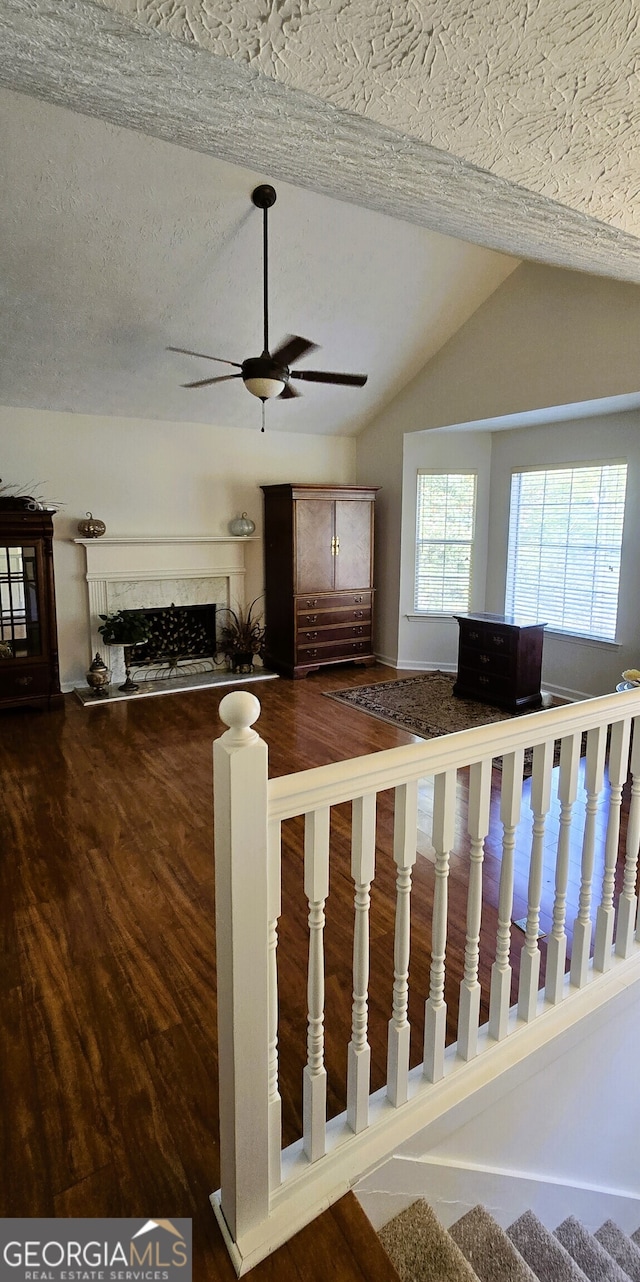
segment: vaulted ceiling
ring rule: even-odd
[[[472,0],[394,5],[353,0],[223,0],[109,0],[52,6],[45,0],[4,0],[0,18],[1,148],[0,222],[3,304],[0,398],[5,404],[250,425],[259,407],[237,383],[187,393],[178,384],[216,371],[162,350],[171,343],[238,360],[260,350],[260,218],[249,202],[255,181],[275,181],[279,198],[272,217],[272,337],[300,332],[323,346],[309,364],[370,373],[364,391],[306,386],[304,400],[269,406],[278,429],[355,432],[418,371],[522,257],[638,281],[640,277],[638,14],[634,0],[527,0]]]

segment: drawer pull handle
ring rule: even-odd
[[[16,679],[16,684],[22,686],[27,686],[32,683],[34,677],[30,676],[23,676]]]
[[[316,657],[318,652],[317,648],[309,648],[308,653],[309,657]]]
[[[362,634],[364,630],[362,626],[359,626],[354,630],[357,636]]]
[[[363,599],[362,595],[358,595],[354,596],[354,603],[357,603],[355,604],[361,603]]]
[[[314,615],[308,615],[304,621],[308,624],[315,624],[317,621],[317,615],[313,614]]]
[[[307,600],[306,604],[307,608],[313,607],[317,606],[318,602],[317,598],[313,598],[315,599],[311,599]]]
[[[318,636],[317,630],[311,632],[305,633],[304,640],[316,640]]]
[[[490,663],[490,656],[489,656],[485,654],[481,654],[479,657],[481,663],[485,664]]]
[[[477,640],[480,634],[476,631],[469,631],[469,636],[471,640]]]
[[[364,611],[362,610],[356,610],[354,613],[354,617],[357,619],[363,618],[364,616]]]
[[[480,675],[478,679],[481,684],[485,685],[489,684],[489,679],[488,677],[484,675]]]
[[[499,646],[504,644],[504,637],[497,635],[493,635],[492,639],[494,643]]]

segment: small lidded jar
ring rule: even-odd
[[[95,697],[108,697],[109,693],[109,684],[111,673],[100,654],[96,653],[95,657],[92,662],[86,675],[87,683]]]

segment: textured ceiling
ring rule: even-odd
[[[0,235],[3,253],[0,401],[76,411],[249,424],[257,405],[236,383],[191,393],[176,385],[206,373],[194,363],[162,351],[168,342],[240,359],[259,350],[259,242],[249,196],[255,181],[276,181],[280,198],[273,219],[272,336],[298,331],[322,345],[320,366],[368,372],[364,391],[306,387],[304,400],[269,407],[274,425],[291,430],[355,432],[388,402],[523,257],[640,282],[638,130],[638,17],[636,0],[500,0],[392,4],[359,0],[102,0],[4,0],[0,9],[0,84],[21,91],[0,97]],[[507,260],[473,245],[513,255]]]
[[[248,0],[102,0],[106,7],[126,13],[181,40],[248,65],[279,82],[428,143],[531,190],[625,230],[640,234],[640,113],[639,109],[640,11],[636,0],[450,0],[445,3],[390,3],[386,0]]]
[[[608,106],[609,60],[614,59],[614,86],[632,84],[636,37],[624,5],[604,4],[607,20],[591,18],[582,0],[566,8],[528,1],[516,22],[505,20],[513,5],[440,5],[446,21],[428,22],[414,5],[319,4],[291,6],[291,0],[231,4],[151,2],[126,13],[84,0],[3,0],[0,10],[0,84],[256,170],[309,189],[398,217],[516,256],[640,282],[640,239],[611,221],[600,221],[582,209],[590,201],[637,213],[632,129],[635,102],[620,110]],[[580,86],[583,75],[600,86],[584,115],[582,101],[571,118],[557,108],[558,63],[567,55],[566,85]],[[465,157],[466,137],[475,122],[492,149],[490,171]],[[441,119],[429,105],[448,100],[447,149],[425,141]],[[577,208],[540,193],[549,186],[555,191],[572,186]],[[517,21],[521,24],[522,67],[512,58]],[[552,22],[553,43],[535,33],[546,28]],[[533,185],[523,186],[523,157]],[[298,81],[316,92],[291,85],[294,64]],[[397,125],[379,123],[389,118],[392,104]],[[566,146],[571,132],[579,142]]]
[[[237,381],[199,390],[184,390],[179,384],[228,372],[225,367],[165,351],[167,344],[185,347],[236,361],[259,354],[262,346],[262,216],[249,199],[255,185],[269,177],[9,91],[0,91],[2,181],[0,191],[0,403],[89,413],[260,427],[260,403]],[[515,266],[517,261],[382,215],[278,183],[278,200],[270,214],[271,338],[274,346],[287,332],[300,333],[322,348],[299,366],[369,374],[364,390],[299,383],[301,398],[267,406],[268,422],[273,428],[318,433],[352,433],[390,400]]]

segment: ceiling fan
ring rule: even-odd
[[[241,377],[247,390],[262,401],[262,431],[264,431],[264,407],[266,400],[278,397],[285,399],[296,397],[300,394],[291,384],[290,379],[362,387],[367,381],[367,376],[305,369],[299,370],[290,368],[293,362],[315,350],[317,345],[299,336],[288,336],[272,354],[269,350],[268,279],[268,210],[276,202],[276,192],[272,186],[265,184],[255,187],[251,198],[254,205],[263,211],[263,290],[264,306],[263,315],[264,329],[263,350],[260,356],[248,358],[240,363],[185,349],[169,346],[167,350],[215,361],[235,367],[240,372],[201,380],[181,385],[187,388],[204,387]]]

